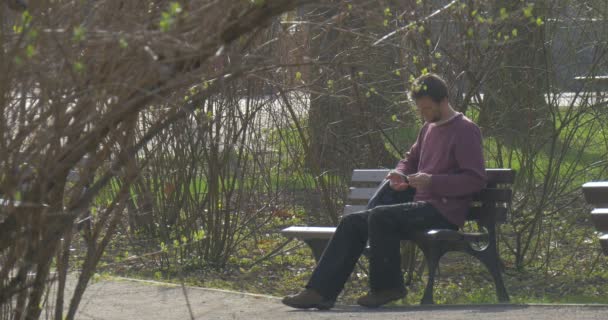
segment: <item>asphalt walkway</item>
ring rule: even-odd
[[[589,319],[608,320],[608,305],[455,305],[388,307],[371,310],[356,306],[337,305],[334,309],[328,311],[306,310],[295,310],[281,304],[279,298],[213,289],[186,287],[187,299],[181,286],[148,281],[132,280],[118,278],[97,282],[89,286],[79,309],[76,319],[144,319],[148,320],[157,319],[169,320],[174,319],[266,319],[270,320],[347,319],[380,319],[384,320],[401,319],[431,319],[435,320],[448,319],[485,320],[490,319],[503,320],[527,319],[548,320]]]

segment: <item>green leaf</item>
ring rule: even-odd
[[[86,30],[84,27],[80,26],[76,26],[73,31],[73,33],[72,40],[75,42],[79,42],[83,41],[86,37]]]
[[[539,16],[536,20],[537,27],[538,26],[542,26],[544,23],[543,19],[540,17]]]
[[[301,81],[302,77],[302,76],[301,72],[297,71],[295,75],[295,79],[298,81]]]
[[[73,68],[76,72],[80,73],[84,71],[84,64],[82,62],[78,61],[77,61],[73,64]]]
[[[173,20],[169,14],[165,12],[161,14],[162,17],[159,23],[159,27],[162,32],[166,32],[170,30],[172,23],[173,25]]]
[[[504,7],[500,9],[500,19],[502,20],[506,20],[509,16],[509,15],[506,8],[504,8]]]
[[[182,12],[182,9],[180,3],[176,2],[172,2],[170,5],[170,12],[172,15],[176,15]]]
[[[30,14],[27,10],[23,12],[21,16],[22,20],[22,22],[25,26],[29,26],[32,20],[32,16]]]
[[[525,17],[528,18],[532,17],[533,13],[533,10],[534,4],[530,3],[527,7],[523,8],[523,12]]]
[[[28,58],[32,58],[36,53],[35,47],[31,44],[30,44],[26,46],[26,55]]]
[[[124,49],[128,47],[128,43],[125,39],[121,37],[119,40],[119,44],[120,48]]]
[[[393,114],[391,117],[391,119],[393,122],[397,122],[398,120],[397,115]]]

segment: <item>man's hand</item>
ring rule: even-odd
[[[392,172],[391,172],[384,178],[390,180],[390,186],[393,190],[398,191],[402,191],[406,190],[409,186],[409,184],[405,181],[404,177],[396,173]]]
[[[417,174],[409,175],[408,177],[409,185],[413,187],[418,189],[418,188],[422,189],[430,187],[431,183],[431,177],[433,177],[429,174],[423,173],[415,173]]]

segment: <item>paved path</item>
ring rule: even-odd
[[[380,319],[384,320],[401,319],[431,319],[435,320],[448,319],[484,320],[488,319],[507,320],[523,319],[546,320],[590,319],[608,319],[608,305],[481,305],[388,307],[372,310],[354,306],[337,306],[329,311],[305,311],[292,309],[282,305],[279,298],[266,296],[192,287],[187,287],[188,298],[190,302],[194,319],[211,319],[215,320],[232,319],[296,320],[323,319]],[[78,314],[77,319],[144,319],[148,320],[157,319],[169,320],[176,319],[191,319],[183,291],[180,286],[162,284],[148,281],[134,281],[122,279],[104,280],[90,285],[86,292]]]

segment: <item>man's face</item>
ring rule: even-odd
[[[441,118],[440,105],[442,104],[436,102],[427,96],[423,96],[423,97],[416,99],[415,103],[420,114],[424,121],[432,123],[440,120]]]

